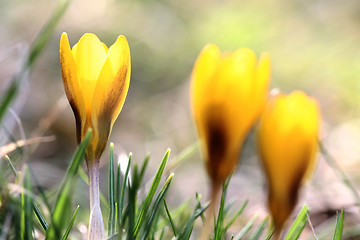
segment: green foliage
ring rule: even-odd
[[[340,213],[339,215],[339,213],[337,214],[336,223],[335,231],[333,239],[336,240],[341,240],[342,238],[343,225],[344,217],[344,209],[342,209]]]
[[[27,168],[25,168],[24,173],[24,185],[23,191],[21,195],[22,210],[21,213],[21,233],[22,239],[27,240],[33,239],[32,235],[33,227],[32,203],[31,190],[32,190],[30,178]]]
[[[116,222],[115,223],[116,215],[116,210],[115,193],[115,189],[114,170],[114,144],[110,142],[110,153],[109,172],[109,200],[110,210],[108,224],[108,236],[110,236],[114,234],[115,230],[115,226]]]
[[[58,23],[67,9],[68,5],[70,4],[70,0],[59,0],[58,4],[51,17],[37,36],[35,40],[32,44],[28,56],[23,65],[19,73],[14,76],[10,85],[6,91],[3,95],[0,101],[0,125],[2,122],[2,120],[10,105],[17,94],[19,86],[28,72],[30,70],[40,54],[44,49],[48,43]]]
[[[67,173],[58,193],[56,201],[51,215],[52,221],[52,225],[46,233],[46,238],[50,240],[53,239],[60,239],[62,233],[65,227],[67,217],[69,216],[69,212],[67,211],[71,209],[71,198],[73,191],[74,187],[74,183],[76,179],[78,171],[80,165],[84,159],[86,149],[91,138],[92,130],[90,129],[87,133],[84,139],[80,144],[77,150],[67,171]]]
[[[77,215],[79,209],[79,205],[78,205],[69,224],[62,238],[62,240],[66,240],[67,239],[69,234],[74,222]]]
[[[285,238],[285,240],[289,240],[298,239],[305,226],[307,222],[307,216],[309,212],[307,205],[304,205],[297,217],[293,223]]]

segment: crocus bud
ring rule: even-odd
[[[84,137],[88,128],[93,128],[93,136],[86,153],[88,162],[100,158],[105,148],[114,123],[122,108],[128,91],[130,80],[130,53],[128,43],[124,36],[119,36],[115,43],[109,49],[105,44],[100,41],[96,35],[89,33],[83,35],[77,44],[75,44],[71,50],[67,35],[65,32],[61,35],[60,49],[60,57],[63,80],[65,91],[75,116],[76,121],[77,139],[79,143]]]
[[[96,35],[88,33],[83,35],[77,44],[75,44],[71,50],[67,35],[65,32],[61,35],[60,47],[60,58],[63,81],[66,94],[75,116],[77,137],[78,142],[82,141],[89,127],[93,129],[93,133],[87,149],[86,150],[85,157],[88,169],[90,197],[90,207],[91,213],[89,227],[89,240],[97,240],[105,238],[103,221],[100,207],[99,194],[99,160],[106,146],[114,123],[122,108],[129,88],[131,64],[130,59],[130,52],[127,40],[124,36],[119,36],[115,43],[109,48],[98,39]]]
[[[268,207],[273,219],[276,234],[279,235],[283,226],[293,210],[297,202],[299,188],[309,174],[313,172],[317,151],[320,120],[320,112],[317,101],[300,91],[295,91],[289,95],[279,94],[270,100],[261,118],[258,131],[258,145],[268,184]]]
[[[192,113],[194,117],[201,143],[208,173],[213,184],[221,184],[227,178],[237,165],[239,154],[245,139],[264,107],[266,101],[271,71],[271,62],[270,57],[267,53],[263,53],[258,61],[254,52],[246,48],[241,48],[234,52],[229,52],[221,53],[217,45],[209,44],[202,51],[198,57],[193,70],[191,80],[191,101]]]

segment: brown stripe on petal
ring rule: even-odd
[[[102,110],[100,113],[99,120],[99,124],[101,124],[101,120],[116,118],[118,116],[113,116],[115,110],[119,103],[120,102],[125,98],[125,93],[126,95],[127,91],[125,91],[126,81],[126,76],[128,71],[128,67],[124,68],[121,68],[115,77],[116,78],[113,82],[107,93],[107,97],[103,104]]]
[[[81,126],[81,121],[82,123],[79,106],[79,103],[76,102],[75,96],[73,95],[78,93],[74,92],[74,88],[69,86],[71,84],[75,81],[77,81],[77,79],[72,79],[71,75],[70,70],[66,67],[65,58],[61,57],[60,59],[61,63],[61,67],[63,82],[64,87],[67,98],[73,111],[76,123],[76,133],[78,145],[81,141],[81,131],[82,127]],[[77,96],[80,97],[82,96]]]
[[[219,111],[214,111],[214,109],[208,109],[206,121],[207,121],[206,125],[207,139],[205,139],[207,147],[208,153],[207,151],[208,157],[207,166],[209,174],[212,180],[216,182],[221,182],[224,180],[221,172],[224,167],[223,165],[226,164],[224,160],[227,154],[227,147],[228,141],[227,134],[224,123],[219,114]]]
[[[82,120],[80,116],[80,113],[77,107],[77,106],[73,100],[69,100],[70,105],[73,111],[76,123],[76,135],[78,144],[80,144],[81,140],[81,135],[82,125],[81,127]]]
[[[127,67],[119,70],[112,84],[108,89],[109,91],[103,94],[107,96],[101,108],[101,112],[99,114],[97,122],[98,124],[97,128],[98,134],[98,139],[99,141],[96,147],[95,153],[99,158],[106,147],[107,142],[111,131],[112,125],[112,121],[117,118],[115,111],[118,106],[120,102],[125,100],[127,89],[125,89],[126,85],[126,78],[128,69]]]
[[[269,202],[271,210],[274,220],[276,231],[281,231],[281,230],[287,219],[290,216],[296,205],[298,200],[299,190],[304,179],[303,179],[307,170],[309,162],[309,159],[311,155],[311,144],[305,142],[301,147],[303,148],[300,156],[294,156],[293,161],[300,161],[299,169],[294,169],[292,179],[287,180],[292,182],[289,183],[289,189],[286,189],[287,196],[274,196],[271,184],[270,180],[269,198]],[[284,182],[284,186],[288,186],[286,182]],[[281,174],[277,177],[281,178]],[[291,159],[285,159],[289,161]],[[282,198],[285,197],[285,199]]]

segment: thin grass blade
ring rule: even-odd
[[[170,186],[174,174],[172,173],[168,178],[165,183],[157,197],[152,208],[152,210],[146,220],[147,220],[145,223],[145,231],[142,237],[142,240],[145,240],[150,232],[152,225],[153,222],[155,217],[158,213],[158,209],[161,202],[164,198]]]
[[[340,214],[337,214],[336,225],[335,231],[334,235],[333,240],[341,240],[342,238],[343,225],[344,217],[344,209],[342,209]]]
[[[231,178],[232,175],[230,175],[230,176],[224,184],[223,186],[220,205],[218,216],[216,224],[214,231],[214,238],[215,240],[219,240],[222,238],[222,234],[224,233],[222,226],[223,228],[223,223],[225,216],[225,206],[227,191]]]
[[[115,230],[115,210],[116,206],[115,199],[115,189],[114,170],[114,144],[112,143],[110,143],[110,154],[109,173],[109,204],[110,208],[108,224],[108,236],[110,236],[114,234]]]
[[[241,215],[248,203],[248,200],[246,200],[243,204],[238,212],[234,215],[226,226],[225,229],[225,231],[232,225],[237,218]]]
[[[21,227],[22,239],[27,240],[33,239],[32,234],[33,229],[32,200],[31,194],[32,192],[30,176],[27,166],[25,166],[24,173],[24,190],[26,191],[21,194],[22,211],[21,216]]]
[[[185,225],[184,227],[175,239],[178,240],[189,239],[190,236],[193,228],[194,223],[197,218],[202,215],[204,211],[208,208],[209,204],[210,203],[205,203],[201,208],[197,208],[194,212],[193,214]]]
[[[47,231],[48,227],[48,225],[40,210],[37,206],[33,200],[32,203],[33,209],[38,220],[40,224],[45,231]]]
[[[79,209],[79,205],[78,205],[69,224],[62,238],[62,240],[66,240],[67,239],[69,234],[71,230],[76,217]]]
[[[164,206],[166,211],[166,213],[170,222],[173,233],[176,238],[177,235],[177,231],[173,220],[169,210],[167,206],[166,201],[167,200],[163,199]]]
[[[140,182],[142,182],[145,172],[145,171],[147,168],[151,155],[149,153],[145,158],[142,166],[140,171],[139,178]]]
[[[140,213],[135,227],[134,236],[136,238],[144,221],[150,205],[154,196],[161,179],[163,173],[170,153],[170,149],[169,148],[166,152],[164,157],[162,161],[154,178],[154,180],[146,197],[142,208]]]
[[[266,223],[268,222],[268,218],[265,218],[260,224],[259,226],[253,235],[250,239],[251,240],[258,240],[260,237],[262,233],[265,228]]]
[[[306,225],[307,221],[307,215],[309,212],[308,206],[305,204],[302,208],[297,217],[293,223],[285,238],[285,240],[293,240],[298,239],[298,238]]]
[[[233,239],[235,240],[239,240],[242,239],[243,236],[249,232],[258,218],[258,215],[256,215],[252,217],[242,229]]]
[[[118,209],[117,217],[119,229],[118,231],[121,232],[122,222],[122,215],[124,202],[126,190],[126,186],[127,186],[129,172],[131,164],[132,157],[132,153],[130,153],[129,155],[128,164],[125,173],[124,177],[123,184],[121,185],[120,180],[121,171],[120,168],[120,164],[118,164],[117,184],[118,193],[117,194],[117,200],[118,198],[117,205],[117,211]],[[120,192],[120,187],[121,187],[121,191]]]
[[[47,231],[48,227],[48,225],[40,210],[37,206],[35,202],[32,199],[32,203],[33,209],[37,218],[38,219],[40,224],[45,231]],[[6,155],[4,157],[7,161],[9,166],[15,177],[17,177],[17,172],[13,164],[12,163],[11,159]],[[26,166],[28,166],[30,171],[31,171],[31,169],[29,165]]]
[[[28,71],[32,66],[39,55],[45,47],[49,41],[58,23],[65,12],[71,0],[60,0],[57,5],[51,17],[41,31],[37,36],[35,40],[31,46],[29,55],[19,73],[15,75],[13,79],[11,84],[3,95],[3,96],[0,102],[0,125],[2,122],[2,120],[8,108],[13,100],[16,96],[18,92],[19,86],[26,75]]]

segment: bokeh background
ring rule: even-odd
[[[258,55],[264,51],[270,52],[273,63],[271,87],[287,93],[299,88],[319,100],[323,116],[321,138],[324,144],[356,186],[360,186],[359,162],[360,150],[360,93],[360,3],[356,0],[295,0],[291,1],[253,0],[243,1],[187,0],[73,0],[46,48],[23,84],[19,95],[5,121],[4,128],[17,139],[27,138],[41,134],[57,136],[55,141],[40,144],[34,153],[25,148],[25,153],[38,177],[39,184],[49,190],[60,183],[76,146],[74,117],[64,94],[59,61],[59,40],[62,32],[67,32],[72,47],[85,32],[93,32],[109,47],[121,33],[129,40],[132,62],[132,74],[129,92],[123,109],[112,131],[111,140],[115,145],[115,151],[119,156],[132,152],[135,161],[141,163],[148,152],[152,155],[146,178],[151,179],[167,148],[171,148],[171,159],[197,141],[196,131],[190,113],[189,84],[192,67],[198,54],[206,43],[215,43],[224,51],[233,51],[241,47],[250,47]],[[39,0],[26,1],[22,0],[9,1],[0,0],[0,91],[4,90],[13,76],[19,69],[29,46],[48,19],[57,1]],[[297,211],[305,201],[311,209],[311,219],[319,238],[334,229],[336,209],[346,208],[346,228],[348,232],[359,232],[360,227],[359,210],[351,193],[319,154],[319,164],[314,176],[303,189]],[[248,199],[249,203],[242,218],[236,223],[240,226],[256,213],[263,217],[267,215],[265,204],[266,186],[257,157],[255,136],[251,133],[245,145],[241,158],[241,162],[230,184],[229,198],[236,199],[235,209]],[[208,182],[199,151],[196,152],[173,170],[175,177],[167,197],[170,207],[175,208],[186,200],[194,202],[196,191],[206,199],[208,195]],[[88,209],[88,187],[79,179],[75,202]],[[108,149],[101,160],[103,176],[101,190],[107,196]],[[8,134],[3,134],[0,139],[2,145],[10,141]],[[302,237],[312,239],[312,234],[309,227]],[[237,232],[236,228],[229,231]]]

